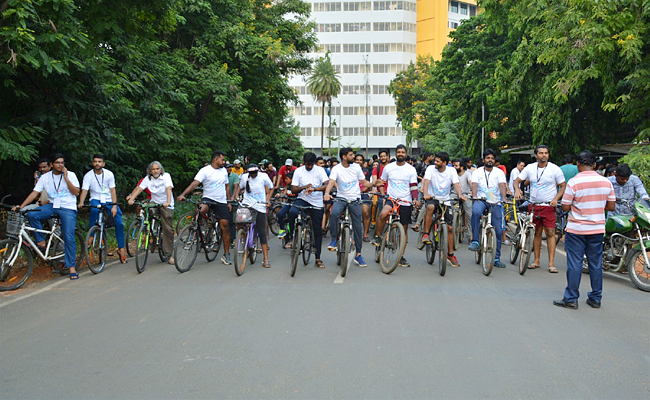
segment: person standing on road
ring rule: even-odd
[[[621,164],[615,168],[615,175],[608,178],[608,180],[612,183],[617,199],[623,199],[633,204],[638,200],[636,199],[650,200],[649,196],[640,178],[633,174],[628,164]],[[609,215],[631,215],[632,212],[626,204],[616,204],[615,210]]]
[[[89,223],[90,227],[94,226],[98,219],[100,210],[96,207],[109,203],[117,203],[116,184],[114,174],[105,168],[105,156],[100,154],[93,155],[93,169],[87,172],[84,176],[82,182],[82,188],[77,207],[81,210],[89,190],[90,192],[90,214]],[[115,233],[118,246],[118,252],[121,264],[127,263],[127,256],[125,246],[125,238],[124,227],[121,208],[115,204],[111,208],[111,214],[115,221]]]
[[[485,198],[485,201],[478,200],[474,200],[473,204],[471,224],[472,226],[472,241],[468,248],[471,252],[479,250],[480,220],[486,208],[491,206],[492,214],[492,224],[495,230],[496,240],[496,250],[494,266],[498,268],[505,268],[505,264],[500,261],[503,225],[503,207],[501,203],[506,197],[506,179],[505,175],[501,169],[495,167],[495,163],[496,153],[491,149],[487,149],[483,155],[484,166],[478,168],[472,174],[472,198]]]
[[[534,151],[538,162],[530,164],[520,173],[515,182],[515,199],[521,199],[522,195],[520,184],[525,181],[529,181],[531,186],[530,195],[530,201],[534,203],[543,203],[531,207],[534,211],[535,234],[534,243],[535,260],[528,268],[532,269],[540,267],[540,262],[542,238],[542,232],[546,233],[549,261],[548,272],[553,273],[559,272],[554,264],[556,244],[555,228],[556,220],[556,209],[565,191],[566,184],[562,170],[553,163],[549,162],[549,148],[545,145],[538,145]]]
[[[569,181],[561,203],[564,211],[569,211],[569,216],[565,241],[565,245],[567,256],[567,285],[562,299],[553,301],[554,305],[572,309],[578,309],[579,288],[582,272],[583,256],[587,259],[592,290],[588,295],[587,304],[593,308],[601,307],[602,291],[602,269],[603,235],[605,231],[605,211],[613,211],[615,207],[616,196],[611,182],[606,178],[600,175],[595,171],[596,163],[594,155],[590,151],[584,150],[578,156],[578,165],[579,173]]]
[[[466,169],[466,164],[460,159],[453,162],[454,168],[456,169],[459,179],[459,183],[463,196],[467,197],[471,197],[471,182],[472,172]],[[471,223],[472,211],[472,202],[468,200],[462,202],[462,206],[465,212],[465,220],[461,221],[463,225],[461,229],[466,230]]]
[[[300,212],[296,206],[305,207],[315,207],[320,209],[315,209],[307,210],[310,214],[315,247],[315,267],[320,268],[326,268],[321,259],[322,233],[321,225],[323,218],[323,191],[325,190],[328,178],[323,168],[315,165],[317,156],[312,152],[307,152],[303,157],[304,165],[294,171],[291,186],[291,192],[298,195],[288,214],[290,228],[290,232],[294,232],[296,218]]]
[[[172,190],[174,186],[170,174],[165,172],[162,164],[158,161],[153,161],[147,167],[147,175],[126,198],[130,206],[133,205],[136,198],[143,190],[149,190],[151,194],[151,199],[153,203],[161,205],[157,210],[160,214],[162,223],[162,245],[164,254],[169,257],[168,264],[174,264],[174,260],[172,256],[174,235],[173,226],[173,220],[174,200]]]
[[[65,160],[63,154],[57,153],[50,157],[52,170],[42,175],[32,191],[17,209],[21,209],[29,205],[40,196],[41,192],[46,191],[50,200],[48,204],[40,205],[39,210],[30,212],[26,215],[31,227],[38,230],[42,229],[41,220],[58,216],[61,222],[61,226],[65,248],[65,267],[69,268],[71,281],[80,278],[75,268],[76,250],[75,232],[77,215],[76,196],[80,194],[79,182],[74,172],[68,171],[65,165]],[[44,235],[35,231],[36,244],[43,253],[46,245]]]
[[[575,158],[573,154],[567,154],[563,161],[563,165],[560,167],[564,175],[566,183],[567,182],[576,175],[578,174],[578,169],[574,162],[575,162]]]
[[[324,201],[326,202],[332,199],[330,192],[336,183],[338,189],[336,197],[345,200],[355,201],[361,198],[361,191],[360,184],[367,189],[371,188],[372,184],[366,180],[365,176],[359,164],[355,163],[355,157],[353,149],[349,147],[345,147],[340,150],[341,163],[332,168],[327,186],[325,190]],[[330,224],[330,233],[332,240],[327,250],[336,251],[337,247],[339,217],[347,205],[352,221],[352,226],[354,233],[354,240],[356,249],[356,253],[354,259],[355,263],[361,267],[367,266],[361,254],[363,233],[362,208],[361,204],[347,204],[341,201],[334,201],[332,208]]]
[[[209,208],[219,222],[223,237],[224,254],[221,259],[223,264],[228,265],[232,263],[229,251],[231,241],[232,207],[228,202],[231,197],[231,193],[229,183],[229,177],[226,168],[224,168],[225,158],[223,152],[216,150],[212,155],[212,159],[210,164],[200,169],[190,184],[178,197],[178,201],[184,201],[186,195],[193,192],[199,184],[203,184],[203,196],[202,201],[209,201],[217,204],[201,204],[201,213],[206,214]]]

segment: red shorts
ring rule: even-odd
[[[549,206],[538,206],[540,205],[534,207],[534,216],[533,220],[536,227],[542,226],[546,228],[555,228],[556,216],[555,207]],[[531,206],[533,205],[529,206],[529,210],[533,207]]]

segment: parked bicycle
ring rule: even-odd
[[[191,223],[183,227],[180,232],[174,246],[174,263],[177,270],[181,273],[189,271],[193,265],[200,249],[204,252],[207,261],[210,262],[214,261],[218,255],[222,244],[222,234],[218,221],[209,209],[207,213],[201,213],[201,204],[212,205],[217,203],[207,200],[195,201],[191,199],[186,199],[182,200],[196,205],[196,210],[194,213]]]
[[[84,208],[91,208],[93,207],[99,209],[99,213],[97,221],[89,230],[86,236],[85,245],[86,243],[86,256],[89,268],[93,274],[97,274],[102,272],[106,264],[107,257],[109,256],[108,250],[106,224],[107,212],[110,212],[110,208],[115,205],[120,205],[117,203],[106,203],[95,206],[89,205],[85,205]]]
[[[315,246],[311,216],[304,211],[311,210],[323,210],[319,207],[307,206],[298,206],[294,204],[293,207],[297,208],[299,212],[294,225],[293,240],[291,250],[291,276],[294,276],[297,268],[298,260],[301,253],[304,265],[308,264]],[[317,229],[321,229],[321,227],[317,227]]]
[[[134,239],[136,246],[135,252],[136,270],[141,274],[145,269],[149,252],[154,253],[157,249],[161,261],[166,263],[170,255],[165,255],[162,246],[162,223],[158,208],[163,206],[149,202],[148,200],[141,202],[135,202],[140,208],[139,217],[139,229]]]
[[[513,217],[516,227],[510,239],[512,243],[510,254],[510,261],[514,266],[520,254],[519,263],[518,268],[520,275],[524,275],[529,265],[531,255],[534,253],[533,243],[535,234],[534,213],[535,206],[542,203],[526,203],[517,207],[513,207]],[[532,206],[529,212],[529,204]]]
[[[394,199],[387,195],[377,195],[380,197],[391,201],[393,205],[392,209],[387,218],[383,232],[381,232],[381,245],[375,248],[375,261],[380,263],[383,273],[390,274],[395,270],[402,258],[404,254],[406,246],[406,236],[404,228],[400,221],[399,208],[400,210],[400,200]]]

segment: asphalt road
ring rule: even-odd
[[[437,267],[426,264],[424,253],[415,248],[413,233],[406,254],[412,265],[385,276],[374,262],[370,245],[365,243],[363,253],[369,264],[368,268],[351,267],[345,280],[339,277],[333,254],[324,249],[325,270],[300,265],[295,277],[289,277],[289,251],[281,250],[277,238],[271,238],[271,270],[261,268],[261,258],[240,277],[218,260],[208,264],[201,253],[192,271],[182,274],[153,256],[143,274],[137,274],[133,259],[126,265],[110,265],[98,276],[85,272],[77,282],[61,279],[36,288],[0,297],[0,397],[4,399],[24,398],[73,399],[106,398],[294,398],[298,399],[349,398],[439,398],[462,399],[493,398],[532,398],[647,399],[650,392],[650,321],[648,314],[650,294],[636,289],[625,276],[605,275],[602,309],[592,309],[585,304],[589,281],[583,278],[579,311],[553,307],[552,300],[561,298],[565,284],[565,257],[557,254],[558,275],[539,268],[521,276],[511,264],[485,277],[464,244],[457,253],[462,267],[448,269],[445,277],[438,276]]]

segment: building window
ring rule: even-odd
[[[344,23],[343,26],[343,30],[346,32],[369,31],[371,30],[371,23],[358,22],[356,23]]]
[[[313,6],[313,11],[316,12],[322,12],[341,11],[341,3],[339,2],[324,2],[322,3],[314,3]]]
[[[408,65],[398,64],[374,64],[373,67],[373,72],[376,73],[398,73],[408,68]]]
[[[476,16],[477,8],[476,6],[472,5],[469,6],[470,12],[470,16]]]
[[[408,1],[397,1],[394,0],[390,1],[374,1],[374,10],[379,11],[407,11],[416,12],[416,3]]]
[[[341,45],[339,44],[320,44],[317,52],[320,53],[327,53],[328,51],[334,53],[340,53],[341,51]]]
[[[468,15],[468,5],[464,3],[460,3],[460,14],[463,15]]]
[[[365,85],[344,85],[343,84],[341,93],[345,95],[364,95],[365,93]]]
[[[399,52],[416,53],[417,49],[416,50],[416,45],[412,44],[404,43],[374,43],[373,46],[373,52]]]
[[[458,27],[458,22],[450,21],[448,23],[449,28],[453,29],[457,29]]]
[[[388,87],[387,85],[373,85],[373,94],[389,94]]]
[[[416,32],[416,24],[404,22],[375,22],[373,25],[373,31],[399,31],[412,32]]]
[[[344,1],[343,6],[344,11],[366,11],[371,10],[371,2],[345,2]]]
[[[360,53],[371,52],[371,45],[368,43],[358,43],[354,44],[343,44],[343,52],[346,53]]]
[[[459,12],[458,7],[459,3],[455,1],[451,1],[450,3],[450,7],[449,11],[452,13],[457,13]]]
[[[327,23],[325,24],[317,24],[316,29],[317,32],[325,33],[330,32],[341,32],[341,24],[339,23],[333,23],[331,24]]]
[[[351,65],[343,65],[343,74],[352,73],[363,73],[370,72],[370,68],[369,65],[366,69],[366,65],[362,64],[353,64]]]
[[[373,106],[373,115],[396,115],[396,107],[394,106]]]
[[[317,116],[321,116],[323,110],[322,105],[320,106],[315,106],[314,109],[314,115]],[[335,107],[331,107],[331,108],[330,112],[332,116],[335,116],[340,114],[340,107],[336,106]],[[328,109],[328,108],[326,104],[325,111],[325,115],[327,115]]]

